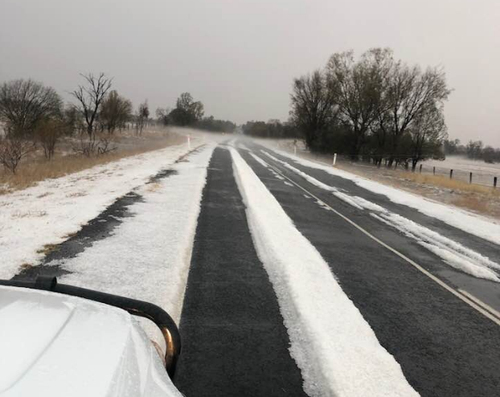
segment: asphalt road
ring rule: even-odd
[[[433,255],[426,255],[427,251],[418,246],[415,251],[411,249],[416,245],[398,233],[371,218],[366,216],[366,212],[360,211],[333,196],[329,193],[312,185],[280,164],[261,154],[262,147],[251,146],[266,161],[282,172],[293,181],[305,187],[323,201],[332,205],[371,233],[385,241],[395,241],[395,245],[399,251],[413,258],[418,259],[419,263],[438,276],[445,279],[456,288],[463,288],[487,303],[495,309],[500,312],[500,293],[497,283],[469,276],[444,264]],[[437,219],[428,216],[411,207],[394,203],[385,196],[362,188],[353,182],[327,173],[321,170],[306,167],[291,161],[285,157],[273,152],[273,156],[287,162],[323,183],[346,191],[355,196],[359,196],[367,200],[430,229],[448,238],[489,258],[495,262],[500,263],[500,246],[451,226]]]
[[[317,198],[413,260],[435,275],[448,275],[447,284],[456,289],[453,280],[460,279],[461,285],[470,291],[479,285],[484,296],[498,299],[500,291],[497,283],[477,279],[453,270],[439,258],[399,232],[310,183],[281,164],[262,154],[261,147],[246,144],[253,153],[268,163],[286,179],[278,179],[273,172],[256,161],[247,150],[239,150],[243,157],[278,201],[303,235],[316,247],[328,263],[344,290],[374,330],[380,342],[399,362],[410,384],[423,396],[497,396],[500,389],[500,326],[432,280],[424,274],[362,232],[337,214],[317,204]],[[344,179],[293,163],[296,168],[331,186],[339,187],[405,216],[494,259],[499,257],[499,247],[458,230],[409,208],[392,203],[383,196],[373,194]],[[289,163],[290,159],[272,154]],[[488,302],[494,305],[497,300],[493,299]]]
[[[323,256],[343,289],[373,329],[381,345],[395,357],[412,387],[423,396],[500,396],[500,326],[478,309],[450,291],[465,290],[500,312],[500,288],[497,283],[476,278],[452,268],[440,258],[400,232],[309,182],[283,165],[265,155],[261,146],[247,142],[238,151],[292,220],[297,228]],[[183,349],[174,381],[185,396],[304,396],[301,373],[289,352],[289,338],[280,313],[275,293],[264,268],[257,255],[248,226],[245,207],[234,177],[231,156],[226,145],[220,145],[214,152],[209,166],[193,248],[191,265],[180,325]],[[273,156],[290,164],[325,184],[338,188],[388,209],[482,254],[500,263],[500,247],[405,206],[393,203],[386,197],[366,190],[350,181],[319,170],[303,166],[273,152]],[[114,229],[131,215],[128,208],[143,198],[131,191],[62,244],[54,248],[40,265],[24,271],[15,278],[30,278],[39,274],[56,275],[64,274],[57,260],[76,256],[94,243],[111,235]],[[166,170],[153,178],[168,178],[172,171]],[[256,161],[253,155],[267,162],[270,168]],[[408,262],[417,263],[428,275]],[[387,244],[396,251],[392,251],[382,244]]]
[[[288,352],[289,340],[278,306],[275,294],[266,272],[256,253],[246,219],[245,208],[233,175],[231,155],[227,150],[218,148],[214,151],[208,170],[207,184],[204,189],[181,320],[180,329],[183,340],[183,350],[176,372],[175,383],[186,396],[304,396],[301,374]]]

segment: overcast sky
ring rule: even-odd
[[[79,82],[81,72],[104,72],[114,77],[114,88],[137,104],[147,98],[151,108],[173,106],[178,95],[186,91],[205,104],[206,114],[242,123],[249,120],[287,119],[292,79],[324,65],[332,53],[352,49],[358,54],[372,47],[391,47],[398,58],[424,66],[441,66],[445,68],[449,85],[454,90],[445,108],[450,137],[463,140],[481,139],[486,143],[500,147],[500,0],[164,0],[0,0],[0,81],[30,77],[54,87],[68,99],[68,94]]]

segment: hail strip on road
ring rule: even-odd
[[[439,278],[428,271],[420,265],[397,250],[379,239],[349,218],[333,208],[311,192],[291,179],[274,166],[268,163],[266,163],[269,167],[271,169],[282,177],[318,201],[321,205],[326,207],[367,236],[385,248],[392,252],[417,269],[429,278],[464,302],[495,323],[500,326],[500,313],[468,292],[461,290],[456,290]]]

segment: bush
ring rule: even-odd
[[[40,144],[44,151],[45,159],[50,160],[54,156],[55,150],[57,143],[62,136],[66,135],[69,127],[61,120],[52,119],[48,119],[41,122],[37,128],[35,132],[36,139]]]
[[[34,142],[12,134],[11,134],[1,138],[0,136],[0,163],[7,169],[14,174],[15,174],[18,166],[22,159],[37,148],[36,147]]]

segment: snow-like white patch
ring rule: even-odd
[[[16,274],[22,264],[36,264],[44,255],[40,251],[45,245],[62,243],[70,234],[77,232],[81,226],[97,216],[118,198],[135,188],[142,185],[151,177],[174,162],[188,151],[187,145],[179,145],[130,157],[59,178],[46,180],[33,187],[0,196],[0,279],[10,278]]]
[[[500,225],[495,220],[477,215],[458,208],[439,203],[429,199],[376,182],[353,174],[333,167],[329,167],[315,162],[300,158],[284,151],[274,150],[277,153],[293,160],[297,163],[310,168],[319,169],[336,176],[353,181],[359,186],[368,190],[385,196],[395,203],[408,206],[417,210],[426,215],[440,220],[452,226],[479,237],[494,243],[500,245]]]
[[[277,295],[280,309],[291,340],[291,354],[302,371],[305,392],[312,396],[385,396],[414,396],[418,395],[407,382],[398,363],[379,343],[373,331],[357,309],[340,287],[321,255],[297,229],[276,200],[237,152],[231,148],[236,179],[247,209],[248,221],[258,254],[266,269]]]
[[[383,208],[360,197],[356,197],[357,200],[354,200],[353,197],[334,187],[326,184],[312,177],[306,173],[300,170],[286,162],[279,159],[267,152],[262,151],[264,154],[273,160],[283,165],[298,175],[302,177],[310,183],[324,190],[332,192],[335,196],[349,204],[354,207],[361,209],[370,209],[378,211],[385,211]]]
[[[319,206],[324,209],[328,211],[331,211],[331,208],[327,205],[321,201],[317,200],[316,203]]]
[[[327,191],[330,191],[334,195],[348,204],[360,210],[365,210],[372,211],[372,216],[386,224],[397,229],[423,246],[438,256],[442,258],[444,262],[457,269],[479,278],[483,278],[491,281],[500,282],[499,276],[493,269],[500,270],[500,265],[472,250],[417,223],[399,215],[391,212],[386,209],[359,196],[353,196],[340,191],[334,187],[327,185],[285,162],[278,159],[267,152],[263,151],[267,156],[278,162],[302,177],[312,184]]]
[[[132,216],[118,226],[108,238],[98,241],[74,258],[58,261],[59,265],[73,273],[61,277],[61,282],[134,298],[154,303],[165,309],[175,320],[179,321],[190,261],[202,193],[206,180],[208,163],[213,151],[213,145],[196,154],[190,155],[187,162],[182,162],[170,167],[179,172],[157,182],[153,189],[148,184],[137,191],[144,199],[128,208]]]
[[[254,159],[255,160],[262,166],[269,169],[269,164],[253,153],[250,153],[250,154]]]
[[[273,174],[275,178],[283,181],[286,179],[284,178],[279,174],[272,169],[270,169],[271,173]]]
[[[249,150],[246,145],[245,145],[239,141],[236,141],[236,147],[239,149],[244,150],[250,152],[250,148]],[[233,141],[230,141],[234,143],[234,139]]]
[[[269,170],[274,176],[276,178],[283,181],[286,180],[273,169],[269,166],[269,164],[259,157],[252,153],[250,153],[253,158],[261,165]]]

